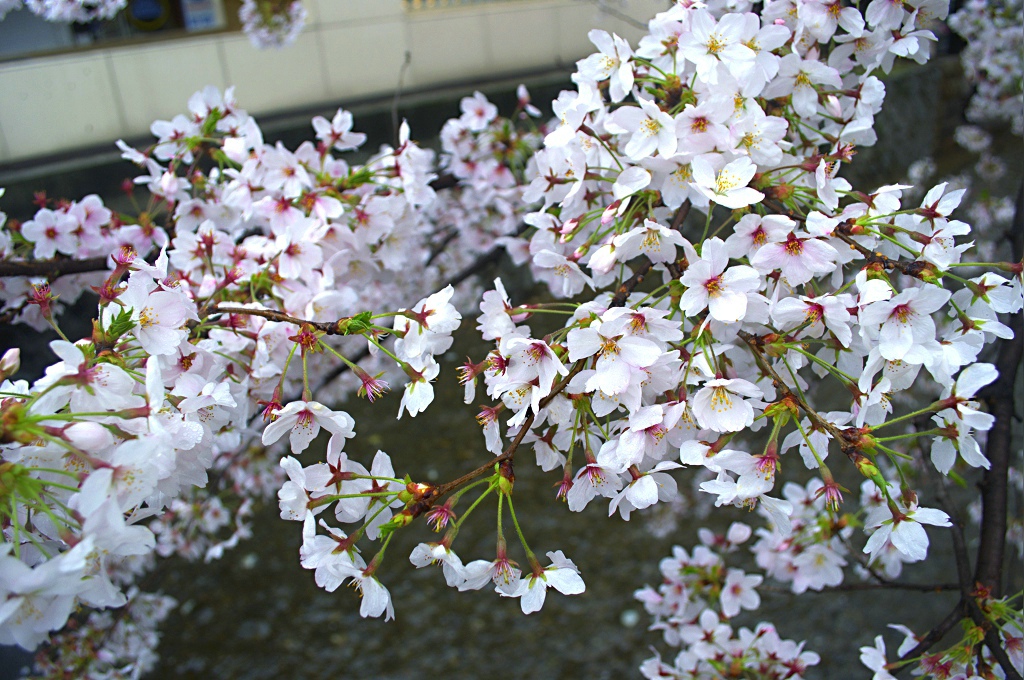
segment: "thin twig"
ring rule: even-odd
[[[791,390],[778,373],[768,362],[763,353],[761,338],[745,331],[739,331],[738,335],[750,348],[757,364],[764,374],[771,379],[776,389],[782,393],[784,397],[792,398],[807,415],[809,419],[816,429],[828,432],[839,444],[844,454],[851,456],[856,448],[850,444],[842,429],[821,417],[815,409],[811,408],[799,394]]]
[[[342,322],[348,321],[352,317],[345,317],[333,322],[318,322],[295,317],[276,310],[241,307],[219,304],[209,313],[214,314],[230,314],[256,316],[277,322],[294,324],[300,327],[307,326],[329,335],[346,335]]]

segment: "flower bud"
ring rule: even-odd
[[[80,421],[70,425],[63,430],[63,437],[76,447],[88,453],[98,453],[114,445],[114,437],[107,429],[98,423],[87,421]]]
[[[379,530],[382,537],[386,537],[396,530],[410,524],[414,519],[412,514],[407,509],[396,515],[388,522],[382,525]]]
[[[0,380],[4,380],[17,373],[20,368],[20,348],[11,348],[4,353],[0,360]]]
[[[854,462],[859,472],[865,477],[873,481],[879,489],[885,489],[888,485],[882,476],[879,469],[874,462],[865,456],[858,454],[854,454]]]

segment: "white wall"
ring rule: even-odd
[[[411,59],[402,86],[411,89],[524,72],[549,66],[568,65],[595,50],[585,36],[594,26],[619,33],[634,44],[641,31],[625,22],[601,13],[595,4],[578,0],[509,0],[438,9],[407,9],[403,0],[305,0],[310,15],[306,29],[293,46],[280,50],[256,51],[241,33],[217,33],[0,63],[0,165],[80,148],[111,143],[118,138],[145,135],[154,119],[168,119],[184,111],[188,96],[206,85],[235,86],[240,106],[256,116],[319,104],[340,105],[395,91],[407,50]],[[666,6],[665,0],[633,0],[623,9],[642,22]]]

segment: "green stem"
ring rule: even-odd
[[[903,415],[898,417],[893,418],[869,429],[872,431],[923,415],[934,412],[936,404],[933,403],[926,407]]]
[[[508,494],[509,508],[518,537],[526,553],[531,565],[537,563],[536,557],[532,550],[529,547],[522,531],[515,512],[513,503],[511,498],[511,494]]]
[[[497,475],[483,481],[487,481],[490,482],[485,490],[479,495],[454,524],[454,530],[458,531],[465,520],[483,500],[488,494],[496,488],[497,480]]]
[[[942,430],[936,428],[926,431],[919,431],[886,437],[875,438],[875,441],[881,442],[884,441],[892,441],[911,438],[914,438],[927,435],[937,434],[941,434]]]

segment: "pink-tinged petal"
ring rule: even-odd
[[[891,533],[891,525],[884,525],[872,533],[863,548],[863,552],[870,555],[872,559],[883,547]]]
[[[991,429],[995,422],[994,416],[990,414],[981,412],[961,404],[959,407],[962,421],[969,427],[981,431],[987,431]]]
[[[710,315],[715,319],[724,323],[733,323],[739,321],[745,316],[747,307],[747,293],[736,291],[723,291],[717,295],[710,297],[708,303]]]
[[[364,618],[371,617],[375,618],[385,614],[386,621],[394,618],[390,595],[386,587],[373,576],[362,580],[361,584],[362,596],[362,602],[360,608],[360,616]]]
[[[984,363],[977,363],[970,365],[962,371],[956,380],[956,392],[957,396],[967,398],[973,397],[980,389],[995,381],[998,376],[998,372],[992,364]]]
[[[744,265],[739,265],[730,268],[722,274],[722,280],[726,287],[732,290],[746,292],[756,290],[760,284],[760,276],[755,268]]]
[[[736,378],[728,381],[728,387],[729,391],[748,397],[757,398],[763,397],[763,392],[760,387],[744,379]],[[710,384],[716,381],[709,381]]]
[[[545,577],[549,586],[553,587],[564,595],[571,595],[583,593],[585,590],[585,583],[578,573],[569,568],[556,568],[546,570]]]
[[[348,413],[343,411],[335,412],[316,402],[310,402],[308,408],[313,413],[316,420],[326,429],[333,434],[339,435],[350,438],[354,435],[353,429],[355,424],[353,419]]]
[[[283,434],[289,430],[294,422],[294,418],[282,417],[279,416],[278,419],[268,425],[264,430],[261,441],[264,446],[268,446],[278,441]]]
[[[649,475],[644,475],[632,483],[627,490],[626,496],[629,501],[637,509],[642,509],[655,504],[658,500],[658,489],[657,484],[653,478]]]
[[[604,358],[599,359],[595,374],[587,381],[586,386],[587,391],[599,390],[605,394],[616,395],[627,389],[630,381],[630,367],[623,361]]]
[[[892,361],[901,360],[913,346],[913,331],[911,325],[897,320],[890,320],[882,325],[879,336],[880,341],[879,348],[880,354],[886,359]]]
[[[697,285],[686,289],[680,299],[679,305],[682,312],[688,316],[693,316],[700,312],[707,306],[708,300],[708,296],[706,290],[701,286]]]
[[[793,505],[787,501],[763,495],[760,499],[761,508],[767,512],[771,518],[776,528],[782,535],[787,537],[792,534],[792,524],[791,517],[793,513]]]
[[[586,358],[595,354],[601,349],[603,340],[599,333],[593,328],[586,328],[584,329],[574,329],[570,331],[567,337],[567,342],[569,350],[569,361],[574,362],[582,358]]]
[[[926,559],[929,542],[925,529],[917,521],[901,521],[891,532],[890,540],[896,549],[912,561],[920,561]]]
[[[649,171],[637,166],[630,166],[620,174],[613,186],[613,194],[616,199],[620,199],[637,192],[650,184],[652,177]]]
[[[744,187],[742,188],[730,190],[726,195],[720,195],[716,194],[712,199],[717,203],[725,207],[732,209],[737,209],[761,202],[766,195],[750,187]]]
[[[319,432],[320,426],[316,419],[309,413],[307,412],[300,414],[291,431],[290,440],[291,450],[293,454],[298,454],[306,449]]]
[[[935,438],[931,450],[931,459],[937,470],[944,475],[947,474],[952,467],[956,459],[956,450],[952,443],[948,440],[943,438]]]
[[[722,240],[716,237],[713,237],[705,242],[702,247],[701,254],[701,259],[707,261],[711,273],[716,275],[724,271],[728,264],[729,259],[728,248]]]
[[[930,314],[936,311],[946,304],[952,295],[951,291],[932,285],[926,285],[914,291],[913,297],[913,308],[916,313],[921,314]]]
[[[547,583],[541,578],[537,578],[531,577],[523,581],[526,587],[521,597],[521,608],[524,614],[529,614],[540,610],[543,606],[545,600]]]
[[[919,508],[912,515],[913,520],[920,523],[943,527],[951,526],[951,522],[949,516],[944,512],[940,510],[932,508]]]
[[[692,178],[696,184],[706,187],[714,185],[716,178],[714,169],[708,161],[702,156],[695,156],[690,165]]]
[[[984,469],[990,469],[991,465],[990,461],[983,455],[977,442],[973,437],[964,437],[960,443],[960,452],[962,457],[967,464],[973,467],[980,467]]]
[[[737,494],[740,498],[747,499],[754,498],[771,491],[774,486],[774,475],[765,475],[754,472],[754,473],[741,475],[737,481]]]
[[[638,367],[649,367],[660,357],[662,352],[654,342],[643,338],[627,336],[620,338],[617,342],[619,349],[619,358],[630,365]]]

